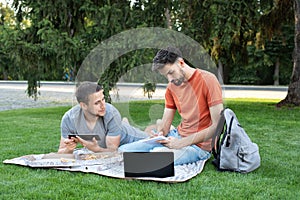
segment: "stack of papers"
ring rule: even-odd
[[[167,140],[168,138],[164,136],[156,136],[154,137],[147,138],[140,140],[139,141],[139,142],[151,144],[152,143],[157,143],[157,141],[162,140]]]

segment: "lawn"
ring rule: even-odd
[[[151,181],[125,180],[78,172],[72,172],[31,168],[14,165],[2,164],[3,160],[29,154],[37,154],[53,152],[57,151],[60,137],[60,119],[68,107],[25,109],[0,112],[0,149],[1,153],[0,166],[0,199],[300,199],[300,164],[299,160],[300,140],[300,108],[287,108],[277,109],[274,105],[277,101],[257,99],[226,99],[226,106],[234,110],[239,120],[252,140],[259,145],[262,164],[260,168],[249,174],[242,174],[216,171],[210,159],[206,164],[202,173],[186,182],[174,184],[160,183]],[[115,104],[123,116],[127,116],[134,125],[144,127],[162,114],[163,101],[145,101],[141,102],[133,102],[129,104]],[[177,124],[179,120],[178,114],[175,120]]]

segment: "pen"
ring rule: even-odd
[[[161,135],[156,129],[152,129],[151,132],[152,132],[154,136],[160,136]]]

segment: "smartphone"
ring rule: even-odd
[[[100,135],[84,135],[86,134],[82,135],[77,135],[72,134],[68,135],[68,138],[71,139],[72,137],[76,138],[78,136],[84,140],[91,141],[93,141],[91,140],[95,137],[96,140],[101,140],[99,136]]]
[[[69,136],[68,134],[68,139],[71,139],[72,137],[76,138],[77,135],[71,134]]]

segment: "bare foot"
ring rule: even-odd
[[[129,121],[128,118],[125,117],[121,120],[124,122],[128,123],[129,125]]]

